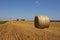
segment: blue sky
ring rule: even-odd
[[[0,0],[0,20],[7,20],[20,19],[33,20],[36,15],[46,15],[50,17],[50,19],[54,19],[59,20],[60,18],[60,0]]]

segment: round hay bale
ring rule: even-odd
[[[35,27],[43,29],[44,28],[48,28],[50,23],[50,21],[48,17],[49,16],[35,16],[34,23]]]

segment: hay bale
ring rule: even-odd
[[[50,21],[48,17],[49,16],[35,16],[34,22],[35,26],[35,27],[43,29],[44,28],[48,28],[50,23]]]

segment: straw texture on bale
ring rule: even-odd
[[[35,16],[34,23],[35,27],[43,29],[44,28],[48,28],[50,23],[50,21],[48,17],[49,16]]]

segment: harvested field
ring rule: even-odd
[[[10,21],[6,23],[1,25],[0,23],[0,40],[60,40],[60,22],[52,22],[50,23],[50,27],[48,28],[43,29],[39,29],[34,27],[34,22],[28,21]]]

